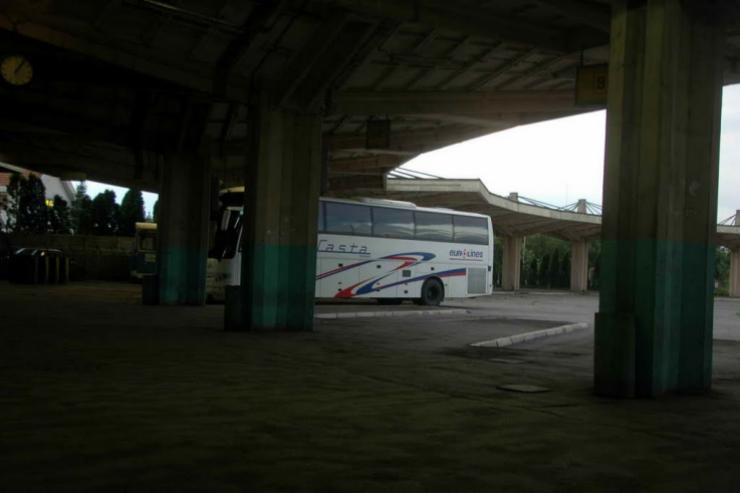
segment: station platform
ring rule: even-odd
[[[565,321],[579,322],[595,305],[595,296],[494,296],[454,304],[470,313],[432,316],[340,319],[318,319],[314,333],[234,333],[221,330],[223,307],[156,307],[139,305],[136,291],[125,285],[103,284],[32,287],[0,283],[3,316],[0,333],[0,491],[341,491],[552,491],[731,490],[740,478],[736,465],[740,441],[740,343],[728,340],[715,341],[713,391],[706,396],[671,396],[650,400],[617,400],[598,398],[592,394],[592,330],[586,330],[500,349],[469,346],[483,336],[536,329]],[[720,301],[722,315],[740,326],[740,301]],[[538,388],[537,393],[504,390]]]

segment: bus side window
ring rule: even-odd
[[[486,219],[484,218],[465,216],[454,216],[454,236],[455,242],[462,243],[488,245],[488,228]]]
[[[452,216],[448,214],[421,212],[415,212],[415,222],[416,226],[415,233],[416,240],[431,241],[440,241],[451,242],[453,238]]]
[[[414,235],[414,220],[412,211],[378,207],[373,207],[373,236],[392,238],[413,239]]]
[[[372,232],[371,209],[367,206],[334,202],[325,202],[325,230],[329,233],[359,235],[370,236]]]

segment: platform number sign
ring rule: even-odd
[[[607,102],[608,84],[608,65],[603,64],[579,67],[576,80],[576,104],[579,106],[605,106]]]

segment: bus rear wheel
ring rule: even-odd
[[[444,287],[440,280],[435,278],[431,278],[426,280],[422,286],[421,291],[421,296],[418,300],[418,304],[429,306],[438,306],[444,299]]]

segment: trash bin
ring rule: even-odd
[[[56,284],[65,282],[68,275],[65,271],[66,259],[65,255],[61,250],[53,249],[46,249],[42,255],[45,259],[46,282]]]
[[[22,248],[15,251],[10,259],[8,278],[10,282],[17,283],[34,284],[39,282],[40,272],[40,259],[37,249]]]
[[[28,284],[51,283],[62,283],[67,282],[69,275],[69,261],[61,250],[52,249],[20,248],[13,253],[9,260],[8,271],[8,278],[10,282]]]

